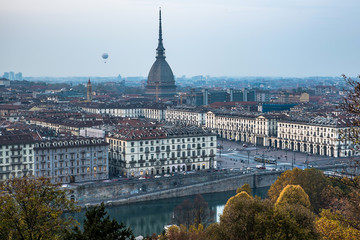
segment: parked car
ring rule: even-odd
[[[159,175],[155,175],[154,178],[161,178],[161,176]]]
[[[143,176],[139,177],[139,180],[142,180],[147,179]]]
[[[172,175],[168,174],[165,174],[164,177],[170,177]]]

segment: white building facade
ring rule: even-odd
[[[110,144],[109,151],[109,160],[110,170],[113,175],[130,176],[141,176],[190,171],[195,170],[202,170],[211,168],[215,165],[216,144],[216,135],[195,127],[188,128],[173,129],[160,129],[154,130],[144,129],[140,131],[135,131],[134,134],[129,131],[127,136],[122,133],[115,133],[106,137],[106,141]]]

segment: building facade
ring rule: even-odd
[[[15,177],[32,176],[34,172],[34,160],[33,149],[35,141],[31,135],[25,134],[17,134],[19,135],[0,136],[0,181]]]
[[[102,139],[78,138],[72,139],[51,140],[36,142],[34,148],[34,172],[35,177],[49,177],[53,183],[70,183],[88,181],[108,179],[108,144]]]
[[[271,146],[282,149],[287,149],[293,151],[305,152],[311,154],[325,155],[331,157],[345,157],[359,154],[352,147],[352,143],[348,141],[341,141],[340,132],[350,128],[343,124],[342,124],[336,119],[318,117],[309,122],[307,121],[292,121],[280,120],[278,123],[278,133],[276,138],[271,139]]]
[[[189,171],[194,170],[200,170],[212,168],[215,164],[216,146],[216,135],[197,127],[175,128],[162,128],[152,129],[123,129],[106,137],[106,141],[110,144],[109,151],[109,164],[112,175],[131,176],[142,176]]]
[[[273,116],[266,116],[246,115],[224,114],[217,114],[211,111],[206,113],[206,127],[215,133],[219,136],[226,139],[250,143],[258,145],[267,146],[270,138],[276,136],[277,132],[277,118]]]

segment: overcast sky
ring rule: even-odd
[[[124,76],[147,76],[149,70],[154,61],[158,35],[158,7],[162,6],[164,45],[166,49],[167,60],[176,76],[186,75],[237,76],[338,76],[343,74],[355,76],[360,74],[360,0],[354,0],[170,0],[166,1],[162,0],[0,0],[0,76],[6,71],[22,72],[26,76],[114,76],[120,74]],[[105,64],[100,55],[105,52],[109,53],[109,60]]]

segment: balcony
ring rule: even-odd
[[[209,157],[215,157],[215,154],[209,154]]]
[[[164,162],[168,159],[164,158],[161,158],[160,161],[162,162]],[[175,157],[175,159],[176,159],[176,158]]]
[[[18,158],[22,157],[22,154],[15,154],[17,155],[12,155],[11,158]]]
[[[22,162],[11,162],[11,165],[22,165]]]
[[[12,151],[17,151],[22,150],[22,147],[13,147],[9,149]]]
[[[149,162],[155,162],[157,160],[153,158],[154,159],[150,159]]]
[[[145,163],[145,160],[138,160],[138,163],[143,164],[141,163]]]

